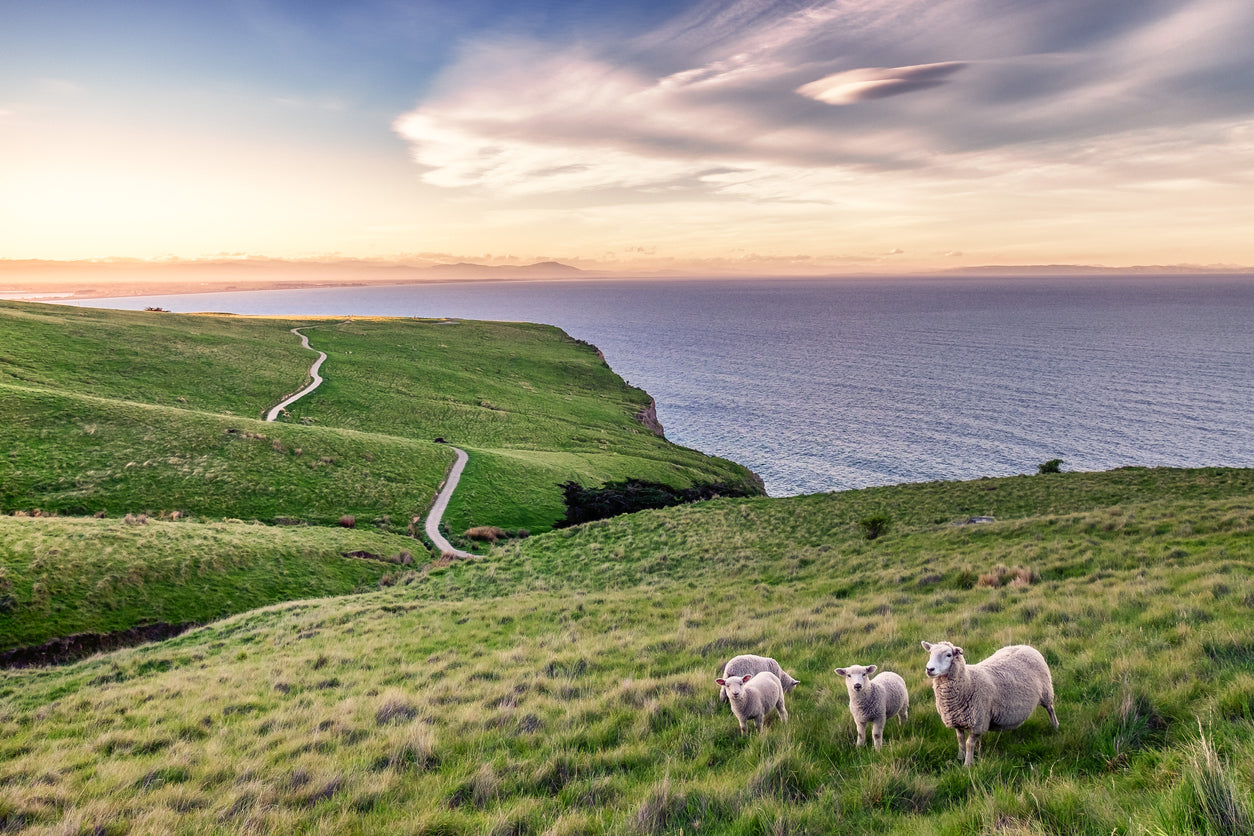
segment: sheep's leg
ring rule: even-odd
[[[959,751],[959,758],[964,759],[966,752],[966,734],[963,729],[957,728],[955,731],[957,739]]]
[[[968,732],[966,740],[964,766],[969,767],[973,765],[974,753],[980,736],[972,732]]]
[[[856,720],[857,732],[858,732],[856,744],[857,747],[861,747],[865,745],[866,739],[866,729],[867,723],[862,720]]]
[[[883,746],[883,731],[885,723],[885,718],[877,718],[873,724],[873,741],[874,747],[877,751]]]
[[[782,695],[776,706],[780,718],[782,722],[788,722],[788,715]]]

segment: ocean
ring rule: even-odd
[[[653,396],[668,438],[673,442],[742,463],[761,475],[772,497],[902,483],[1035,473],[1039,463],[1058,457],[1064,470],[1096,471],[1125,466],[1254,466],[1254,277],[1135,277],[770,279],[485,281],[94,299],[74,303],[94,307],[275,315],[379,315],[527,321],[551,324],[600,348],[614,371]],[[333,358],[322,373],[334,375]]]

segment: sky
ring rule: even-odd
[[[656,0],[627,3],[581,0],[0,0],[0,259],[356,259],[503,264],[555,260],[587,269],[774,273],[901,272],[989,264],[1254,265],[1254,2],[1239,0]]]

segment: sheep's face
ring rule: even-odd
[[[844,677],[846,686],[851,695],[860,692],[869,685],[870,677],[877,669],[876,665],[863,666],[856,665],[845,668],[839,668],[834,671]]]
[[[726,688],[729,699],[739,702],[742,699],[746,684],[752,679],[752,675],[747,674],[742,677],[735,677],[721,678],[716,680],[717,684]]]
[[[962,649],[948,642],[940,642],[932,645],[926,641],[922,643],[923,648],[929,652],[929,658],[926,668],[927,675],[933,678],[948,675],[953,667],[954,660],[962,655]]]

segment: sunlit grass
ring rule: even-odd
[[[904,523],[870,544],[856,528],[861,496],[719,501],[596,523],[499,547],[488,558],[420,572],[388,589],[349,598],[285,605],[239,616],[166,642],[48,671],[11,671],[0,694],[0,810],[33,834],[111,826],[193,832],[239,831],[637,833],[827,833],[869,828],[900,833],[1124,833],[1222,832],[1248,808],[1254,696],[1248,648],[1254,642],[1249,497],[1172,501],[1127,491],[1120,505],[1010,518],[977,527]],[[1041,711],[1017,731],[988,734],[972,769],[959,765],[954,736],[935,715],[918,640],[958,640],[975,657],[1020,640],[1040,647],[1053,668],[1061,728],[1054,732]],[[789,698],[790,721],[743,738],[712,682],[723,661],[740,651],[773,655],[802,682]],[[913,711],[880,752],[856,748],[843,684],[830,668],[855,661],[881,664],[906,678]],[[990,586],[979,581],[998,566],[1031,566],[1030,581]]]
[[[571,339],[556,328],[530,324],[404,319],[291,319],[110,311],[0,301],[0,498],[0,511],[35,510],[64,514],[189,512],[198,516],[263,520],[287,516],[324,525],[345,515],[388,521],[400,533],[425,510],[453,459],[437,438],[460,445],[473,455],[447,516],[452,534],[479,525],[545,531],[564,514],[560,484],[572,478],[591,484],[633,476],[682,486],[701,481],[752,485],[753,476],[741,466],[671,444],[644,427],[635,416],[649,404],[648,394],[625,384],[588,345]],[[260,421],[270,407],[305,384],[313,357],[289,331],[298,325],[328,354],[322,387],[293,404],[276,424]]]

